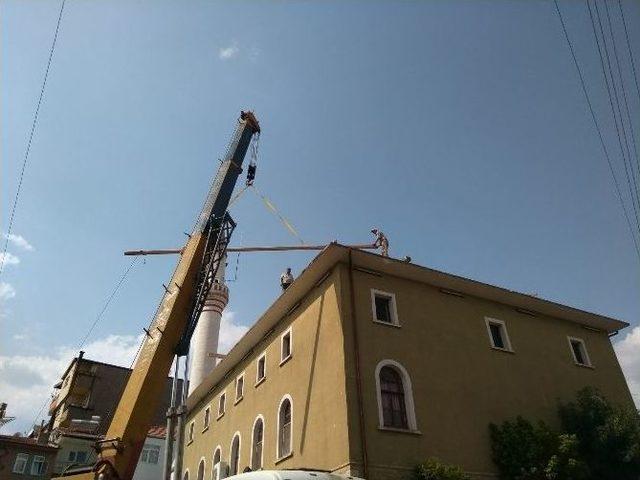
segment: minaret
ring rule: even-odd
[[[220,263],[216,278],[205,301],[204,307],[192,336],[190,348],[190,364],[189,393],[190,395],[210,373],[217,363],[218,344],[220,327],[222,313],[228,302],[228,289],[224,282],[226,255]]]

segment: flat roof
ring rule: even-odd
[[[254,348],[304,297],[336,264],[349,262],[349,251],[352,252],[353,267],[377,273],[394,276],[430,285],[434,287],[488,300],[530,312],[568,321],[611,334],[628,326],[627,322],[585,311],[533,296],[510,290],[396,259],[357,249],[353,249],[337,243],[331,243],[314,258],[289,287],[285,290],[232,348],[226,356],[191,394],[186,401],[189,410],[193,409],[220,381],[224,380],[238,363],[251,353]]]

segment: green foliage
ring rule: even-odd
[[[505,422],[499,426],[490,424],[493,457],[503,480],[638,480],[640,476],[640,416],[637,411],[613,406],[595,389],[586,388],[578,392],[576,401],[559,407],[562,431],[556,433],[542,422],[536,425],[521,417]]]
[[[585,388],[578,393],[576,401],[560,406],[559,412],[563,429],[577,438],[577,451],[589,466],[590,478],[602,480],[637,480],[640,476],[640,416],[636,411],[613,406],[594,388]]]
[[[537,426],[519,416],[513,421],[506,421],[500,427],[494,424],[490,425],[493,458],[504,479],[523,480],[543,480],[548,478],[545,473],[548,466],[549,459],[557,449],[557,436],[541,421]]]
[[[434,458],[430,458],[426,462],[415,467],[411,480],[468,480],[469,478],[460,467],[451,465],[445,464]]]

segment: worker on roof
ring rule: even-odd
[[[387,238],[382,231],[376,228],[371,230],[371,233],[375,235],[376,239],[374,243],[375,246],[381,249],[381,255],[385,257],[389,257],[388,256],[389,243]]]
[[[283,291],[287,289],[293,282],[294,278],[291,272],[291,268],[289,266],[281,276],[280,279],[280,283]]]

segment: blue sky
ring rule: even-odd
[[[351,2],[149,2],[68,0],[13,229],[34,247],[29,251],[10,242],[10,251],[20,263],[6,266],[1,278],[16,295],[2,300],[0,358],[7,378],[30,373],[38,387],[17,398],[7,382],[0,391],[18,411],[20,429],[51,386],[50,378],[75,350],[130,260],[121,255],[125,249],[179,247],[192,225],[241,109],[254,109],[263,127],[256,185],[274,202],[307,242],[367,243],[374,225],[388,233],[392,256],[410,255],[417,263],[626,320],[636,327],[640,318],[640,266],[551,1]],[[2,230],[6,226],[57,16],[58,2],[2,0],[1,26]],[[88,342],[124,342],[123,355],[151,318],[176,259],[158,256],[137,264]],[[312,258],[308,253],[243,254],[231,292],[229,327],[250,325],[278,294],[278,276],[286,265],[298,272]],[[610,149],[617,154],[608,102],[585,3],[564,1],[561,6]],[[232,243],[250,245],[297,243],[250,191],[231,209],[238,226]],[[640,57],[640,3],[625,1],[624,6],[635,56]],[[633,116],[640,118],[639,98],[629,94]],[[33,365],[49,364],[46,376]]]

